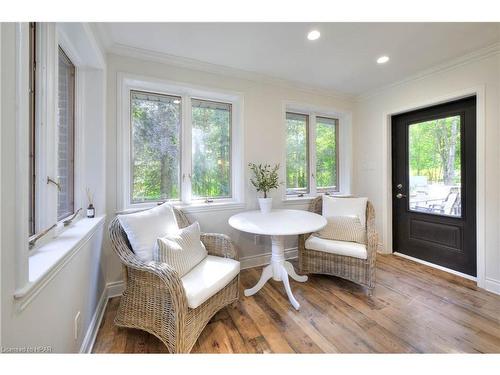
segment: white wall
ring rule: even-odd
[[[282,158],[284,151],[284,129],[282,117],[283,103],[289,101],[342,111],[351,111],[353,102],[346,98],[338,98],[277,84],[230,77],[223,75],[182,68],[159,62],[149,62],[135,58],[113,55],[108,55],[107,132],[107,171],[117,171],[117,142],[116,105],[117,73],[128,73],[170,81],[181,82],[214,89],[218,89],[242,93],[244,97],[244,166],[250,162],[283,163]],[[241,258],[270,252],[270,244],[268,239],[263,239],[261,244],[255,245],[253,236],[231,230],[227,223],[228,218],[238,211],[232,210],[223,210],[189,215],[199,221],[203,231],[225,233],[231,236],[239,248]],[[122,182],[116,180],[116,173],[107,173],[107,208],[108,220],[115,215],[117,207],[117,184]],[[119,261],[113,253],[108,242],[106,249],[108,282],[119,281],[122,277]],[[245,171],[245,201],[247,209],[256,208],[256,194],[248,182],[248,171]],[[281,205],[281,189],[272,193],[276,206]],[[295,247],[295,239],[291,238],[287,241],[287,247]],[[296,207],[306,208],[303,204]]]
[[[377,214],[377,226],[380,234],[384,235],[384,229],[391,225],[390,216],[384,216],[384,165],[385,155],[389,150],[384,148],[386,134],[385,129],[385,115],[421,104],[429,104],[434,100],[479,87],[484,87],[485,111],[485,167],[486,177],[484,194],[486,198],[485,227],[485,266],[486,287],[500,293],[500,250],[499,235],[500,231],[499,210],[500,199],[499,148],[500,135],[499,131],[500,85],[500,56],[497,50],[471,60],[434,73],[384,89],[361,98],[357,102],[355,107],[354,140],[354,194],[366,195],[373,201]],[[390,252],[391,239],[382,237],[383,250]]]
[[[22,347],[49,346],[53,352],[77,352],[80,348],[86,332],[94,315],[99,300],[105,288],[105,269],[102,257],[103,226],[97,229],[91,238],[79,248],[75,254],[39,291],[29,302],[15,299],[16,287],[16,278],[19,273],[18,260],[21,253],[16,241],[16,218],[22,205],[19,201],[13,198],[22,187],[16,185],[16,171],[17,167],[16,154],[17,147],[16,136],[16,113],[19,109],[16,100],[16,77],[19,67],[16,63],[16,23],[1,23],[1,57],[1,92],[0,165],[0,198],[2,231],[0,241],[1,260],[0,265],[1,291],[1,343],[3,348]],[[89,186],[96,192],[96,205],[98,214],[104,214],[105,200],[105,164],[105,127],[104,123],[105,101],[105,70],[85,67],[81,76],[84,87],[83,95],[86,99],[84,115],[81,122],[83,143],[79,142],[78,146],[84,146],[82,153],[82,184]],[[74,317],[79,310],[81,315],[78,339],[74,340]],[[23,244],[27,247],[27,238]]]

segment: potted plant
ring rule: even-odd
[[[278,188],[279,184],[278,180],[278,176],[279,164],[272,167],[268,164],[259,164],[249,163],[249,166],[255,176],[249,180],[255,188],[256,188],[257,192],[263,192],[263,198],[258,198],[260,209],[262,213],[270,213],[272,206],[272,198],[268,197],[267,195],[270,190]]]

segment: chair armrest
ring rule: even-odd
[[[202,233],[200,237],[208,252],[210,256],[211,255],[229,258],[233,259],[238,260],[238,254],[235,247],[232,242],[229,236],[224,234],[214,233]]]
[[[177,272],[172,267],[167,264],[154,261],[143,263],[130,263],[126,264],[129,282],[140,287],[144,286],[144,295],[150,295],[152,299],[159,291],[164,290],[170,295],[173,307],[179,314],[183,315],[187,310],[187,301],[184,288],[180,278]]]
[[[377,253],[378,245],[378,235],[377,231],[373,228],[371,228],[367,230],[367,255],[369,259],[375,259]]]
[[[378,234],[376,229],[375,220],[375,213],[373,205],[368,201],[367,208],[367,218],[366,222],[367,224],[367,254],[368,260],[374,262],[377,253],[378,247]]]

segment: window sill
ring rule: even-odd
[[[306,195],[302,197],[294,196],[285,196],[282,200],[282,202],[286,205],[293,205],[308,204],[314,199],[325,194],[321,193],[318,193],[317,195]],[[352,195],[350,194],[346,194],[339,192],[338,192],[331,194],[327,196],[336,197],[352,197]]]
[[[291,204],[291,205],[295,204],[295,205],[308,203],[317,197],[318,196],[314,196],[306,195],[301,197],[297,196],[288,196],[283,198],[282,201],[285,204]]]
[[[27,284],[15,292],[14,298],[21,301],[20,309],[23,310],[32,300],[78,252],[104,222],[105,216],[100,216],[92,219],[86,218],[82,219],[68,227],[65,231],[55,238],[30,253],[29,258],[29,275]]]
[[[243,209],[247,206],[243,203],[232,200],[223,200],[219,201],[215,200],[210,203],[206,203],[202,201],[189,204],[185,204],[175,205],[175,207],[181,209],[187,213],[195,213],[211,211],[215,211],[234,210]]]
[[[210,203],[206,203],[202,201],[190,203],[190,204],[170,202],[174,207],[178,209],[182,209],[183,212],[188,213],[212,212],[217,211],[234,210],[238,210],[246,208],[245,203],[239,202],[232,200],[215,200]],[[122,210],[116,211],[116,214],[125,214],[137,212],[145,210],[156,207],[158,205],[155,203],[147,206],[136,207],[132,207]]]

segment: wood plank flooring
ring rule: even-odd
[[[258,294],[247,298],[241,293],[240,300],[235,307],[227,307],[214,316],[193,348],[192,353],[419,353],[454,353],[458,352],[477,353],[500,353],[500,296],[478,289],[474,282],[392,255],[382,255],[377,257],[377,284],[372,298],[367,296],[363,288],[338,278],[312,274],[306,283],[291,282],[295,296],[301,305],[300,311],[295,311],[289,302],[281,282],[270,281]],[[110,299],[92,351],[96,353],[164,353],[167,348],[155,337],[142,331],[117,327],[112,323],[119,304],[119,297]],[[261,268],[241,271],[241,290],[254,286],[260,276]]]

